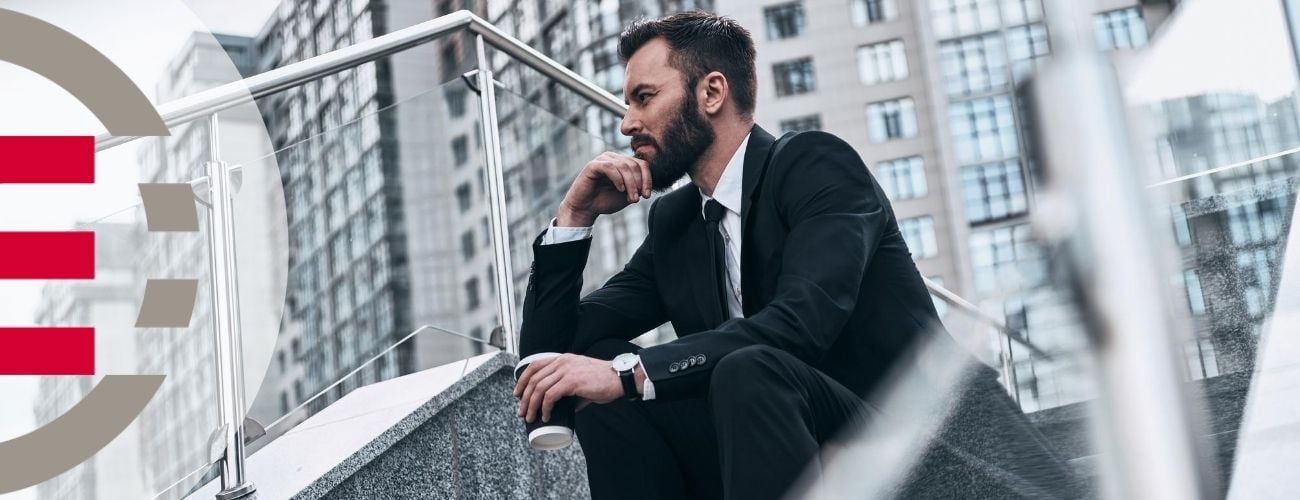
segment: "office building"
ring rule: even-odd
[[[133,223],[102,223],[78,224],[77,230],[94,232],[96,241],[95,280],[51,281],[44,285],[34,321],[37,325],[67,327],[94,327],[96,340],[96,372],[101,373],[134,373],[141,346],[134,327],[143,282],[136,278],[134,252],[145,236]],[[87,461],[35,487],[36,499],[105,499],[148,496],[140,469],[146,463],[144,443],[149,430],[141,421],[130,426],[110,444]],[[91,376],[45,376],[39,378],[40,397],[33,408],[38,429],[60,417],[89,394],[101,377]]]
[[[857,149],[892,202],[901,230],[922,274],[976,303],[1047,350],[1072,351],[1084,345],[1074,317],[1048,282],[1047,260],[1030,233],[1029,218],[1034,206],[1035,169],[1027,110],[1017,90],[1052,54],[1041,0],[809,0],[749,2],[738,0],[718,0],[716,10],[751,28],[758,50],[759,124],[773,131],[820,129],[838,134]],[[1090,1],[1091,18],[1079,20],[1095,30],[1099,48],[1122,60],[1130,49],[1140,49],[1171,10],[1170,2]],[[1055,406],[1091,397],[1080,377],[1062,374],[1073,369],[1033,360],[1015,344],[1008,346],[1015,364],[1017,395],[1026,410]],[[981,357],[998,363],[1005,348],[992,337]],[[950,329],[964,336],[970,328],[961,317],[943,312]]]

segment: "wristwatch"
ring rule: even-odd
[[[640,360],[638,355],[633,353],[624,353],[615,357],[612,361],[612,368],[618,374],[624,390],[624,399],[632,401],[639,399],[640,397],[635,385],[635,373],[634,368],[639,364]]]

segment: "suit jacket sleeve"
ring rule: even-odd
[[[610,337],[629,340],[664,323],[666,316],[654,282],[652,243],[648,235],[625,267],[597,290],[580,299],[584,270],[592,239],[588,238],[572,242],[541,245],[541,235],[533,243],[534,258],[523,308],[520,336],[520,357],[540,352],[583,352],[596,340]],[[654,208],[652,204],[649,217],[653,220]]]
[[[824,357],[855,308],[864,274],[887,225],[885,203],[858,154],[846,143],[830,134],[809,131],[791,139],[782,152],[769,165],[762,196],[773,196],[777,212],[788,228],[774,298],[750,317],[729,319],[714,330],[695,333],[639,352],[649,378],[655,383],[657,399],[676,399],[705,395],[712,370],[726,355],[745,346],[764,345],[781,349],[812,365]]]

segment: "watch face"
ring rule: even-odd
[[[627,371],[634,368],[638,359],[637,355],[630,353],[625,353],[619,355],[613,359],[612,364],[614,370],[621,372]]]

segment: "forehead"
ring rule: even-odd
[[[641,84],[661,86],[666,82],[679,78],[679,72],[669,64],[671,49],[667,41],[662,38],[656,38],[651,40],[638,49],[627,62],[625,80],[625,90],[630,90]]]

